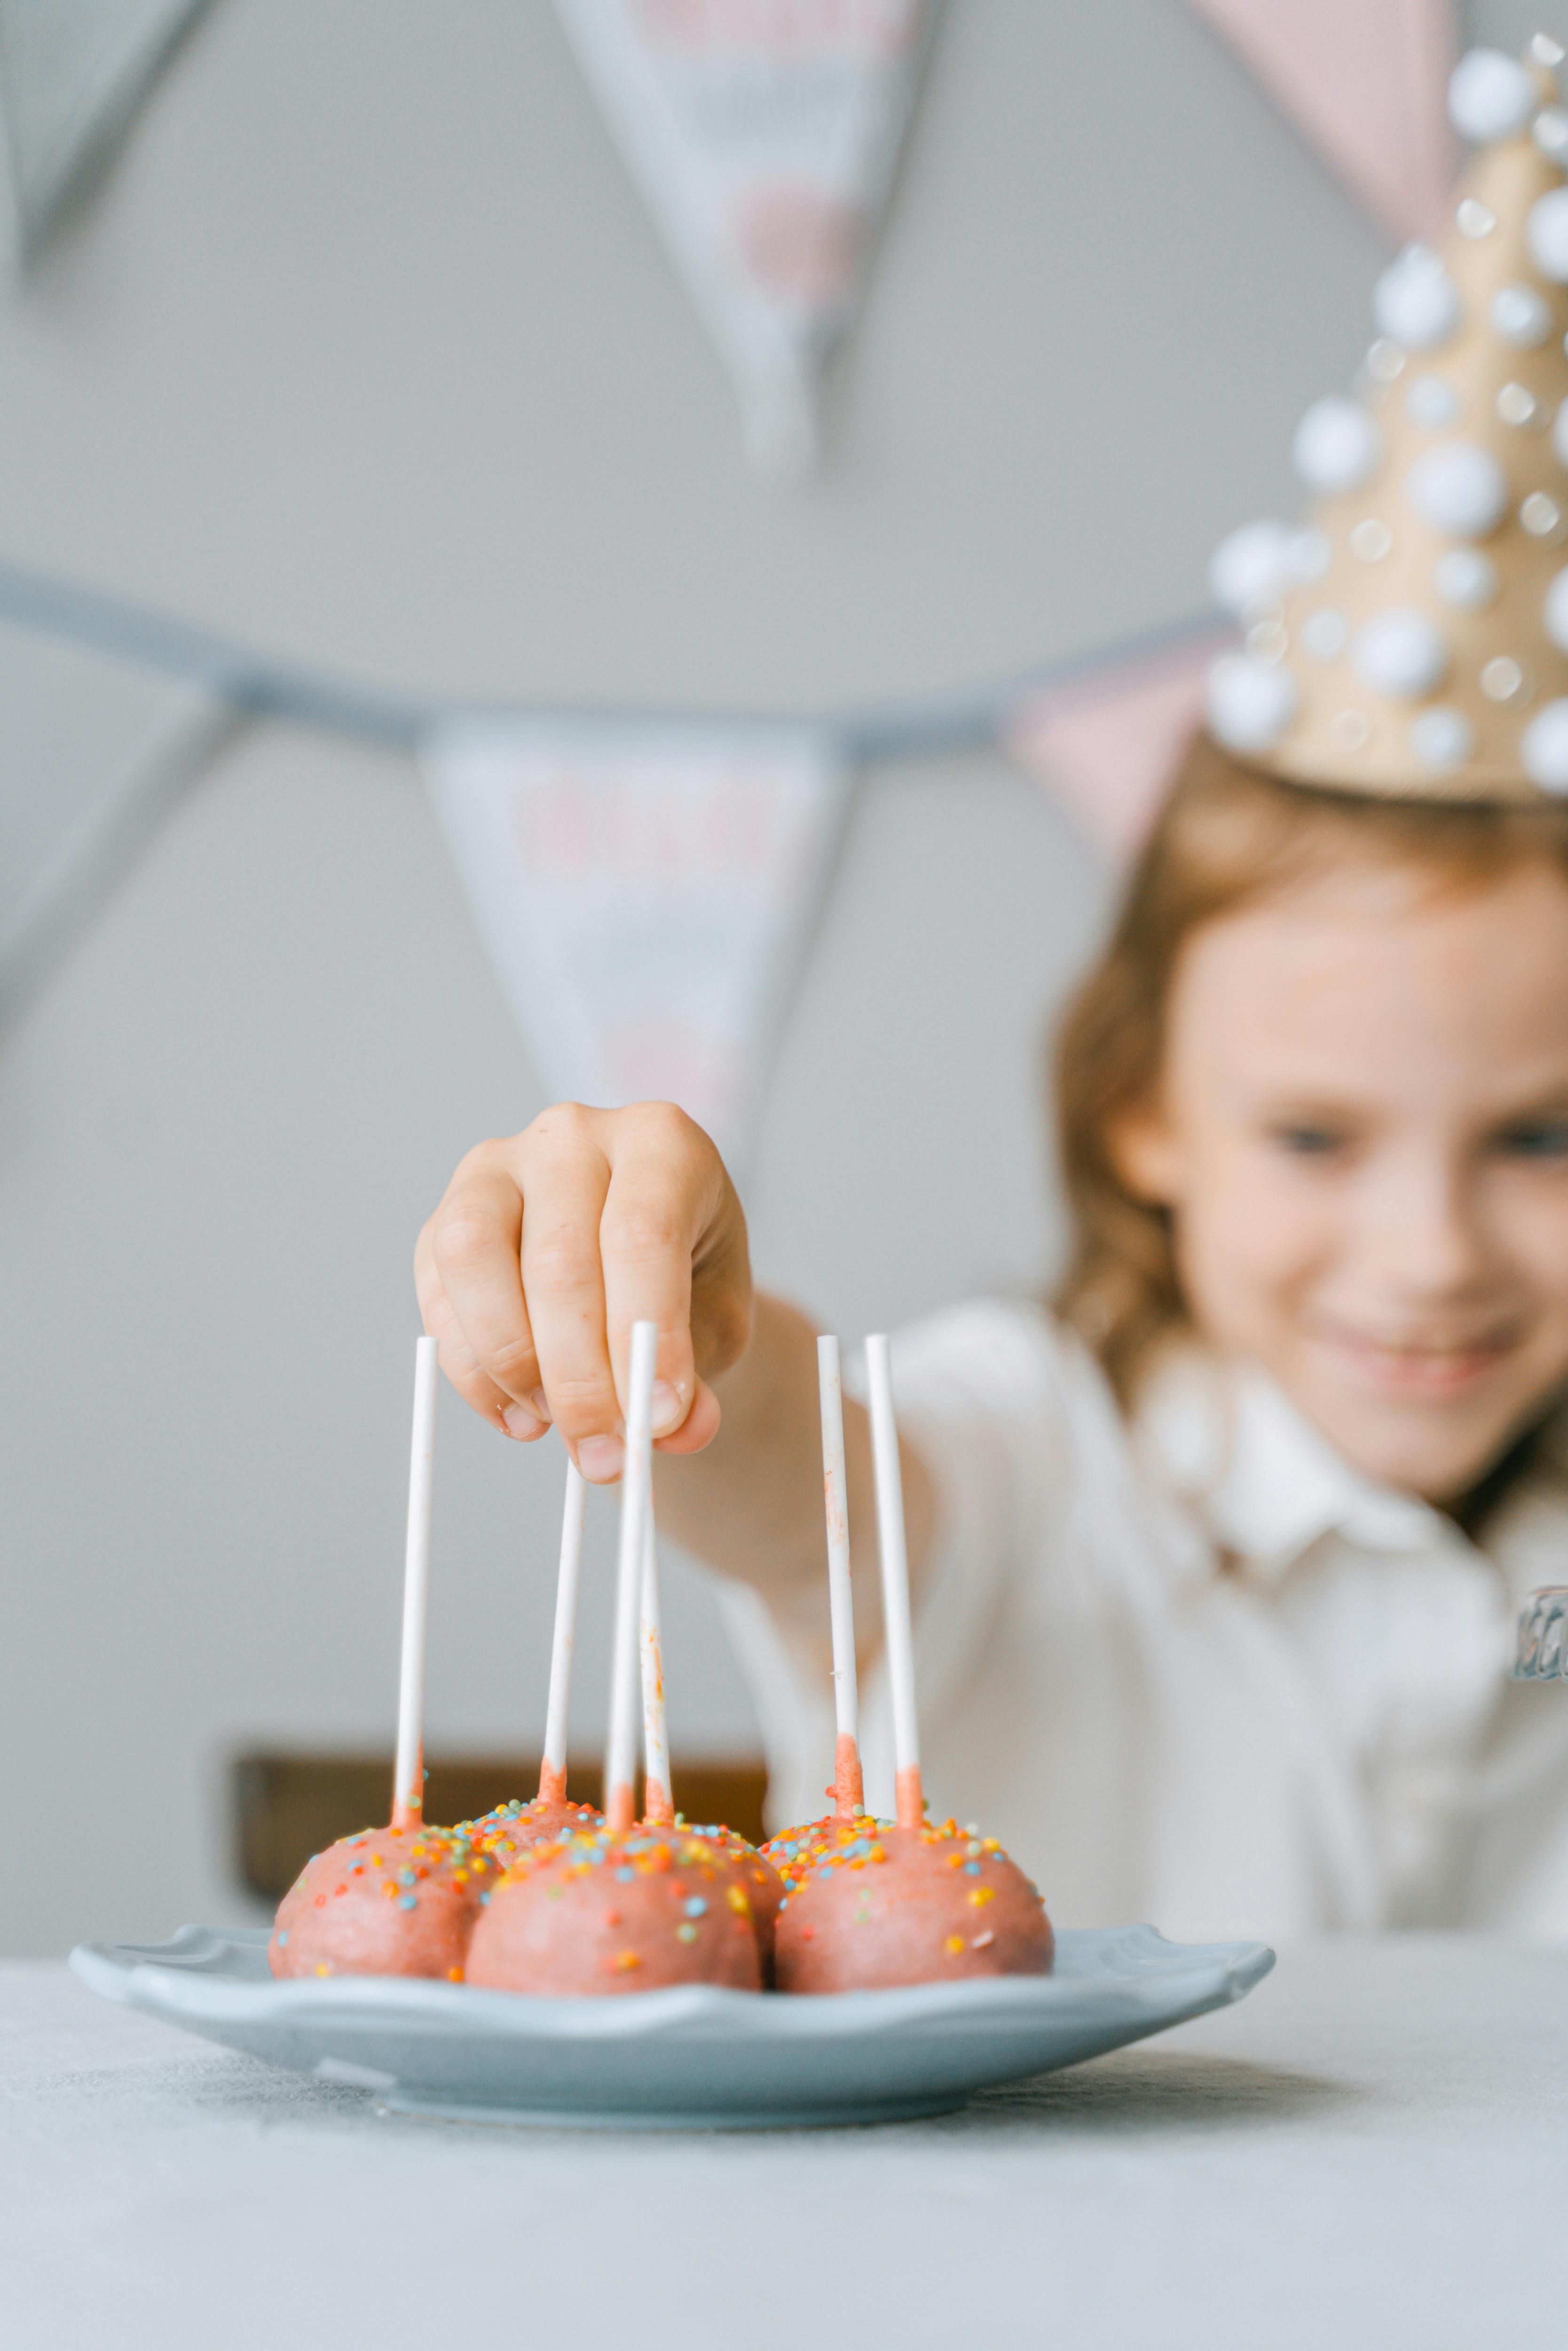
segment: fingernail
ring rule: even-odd
[[[528,1405],[543,1425],[549,1426],[554,1418],[542,1387],[532,1392],[528,1399]]]
[[[652,1432],[656,1436],[664,1434],[677,1425],[685,1411],[685,1399],[680,1390],[671,1383],[661,1380],[655,1382],[652,1393]]]
[[[585,1479],[591,1482],[601,1483],[612,1482],[620,1477],[624,1464],[624,1447],[622,1439],[614,1436],[595,1436],[580,1440],[577,1448],[578,1467]]]
[[[531,1441],[545,1434],[548,1424],[523,1405],[514,1403],[505,1408],[502,1415],[503,1423],[510,1435],[520,1441]]]

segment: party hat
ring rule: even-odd
[[[1216,595],[1243,623],[1244,649],[1221,654],[1208,674],[1207,711],[1212,734],[1246,761],[1291,778],[1368,793],[1495,799],[1568,793],[1568,114],[1558,99],[1559,43],[1538,35],[1521,63],[1496,50],[1472,49],[1455,69],[1448,101],[1455,126],[1475,146],[1442,246],[1408,245],[1377,282],[1373,303],[1377,330],[1351,396],[1320,399],[1301,420],[1291,450],[1297,471],[1316,496],[1301,527],[1257,522],[1230,534],[1209,571]]]

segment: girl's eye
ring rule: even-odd
[[[1294,1123],[1276,1128],[1271,1137],[1277,1145],[1291,1155],[1305,1157],[1325,1157],[1343,1148],[1346,1139],[1341,1132],[1307,1123]]]
[[[1544,1120],[1524,1123],[1505,1130],[1500,1139],[1501,1148],[1511,1155],[1534,1159],[1568,1159],[1568,1120]]]

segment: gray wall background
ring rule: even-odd
[[[956,687],[1195,607],[1210,544],[1237,519],[1292,504],[1284,451],[1299,408],[1351,374],[1385,244],[1179,0],[951,0],[865,316],[838,377],[822,478],[784,494],[747,476],[729,389],[658,248],[542,0],[225,0],[182,53],[102,200],[0,304],[0,545],[9,554],[320,664],[436,692],[781,708]],[[159,1935],[184,1917],[235,1916],[222,1763],[247,1738],[363,1745],[391,1737],[415,1229],[462,1149],[541,1107],[409,767],[374,750],[277,727],[245,735],[217,760],[0,1042],[0,1428],[4,1457],[0,1950],[54,1952],[87,1934]],[[1034,782],[980,759],[869,777],[780,1064],[749,1202],[759,1274],[853,1334],[980,1289],[1037,1281],[1058,1243],[1036,1095],[1039,1032],[1101,921],[1107,884],[1093,853]],[[428,1736],[446,1750],[534,1741],[542,1720],[559,1452],[503,1447],[446,1398],[440,1443]],[[678,1747],[736,1751],[755,1740],[708,1588],[677,1565],[667,1573],[672,1720]],[[602,1727],[603,1575],[590,1575],[575,1729],[591,1745]],[[1499,5],[1482,26],[1513,41],[1533,17]]]

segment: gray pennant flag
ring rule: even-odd
[[[37,251],[68,204],[113,157],[175,45],[209,0],[0,0],[0,101],[16,205],[17,246],[24,260]]]
[[[96,907],[233,721],[229,709],[200,685],[0,622],[0,1008],[10,1011],[36,981],[47,961]]]

